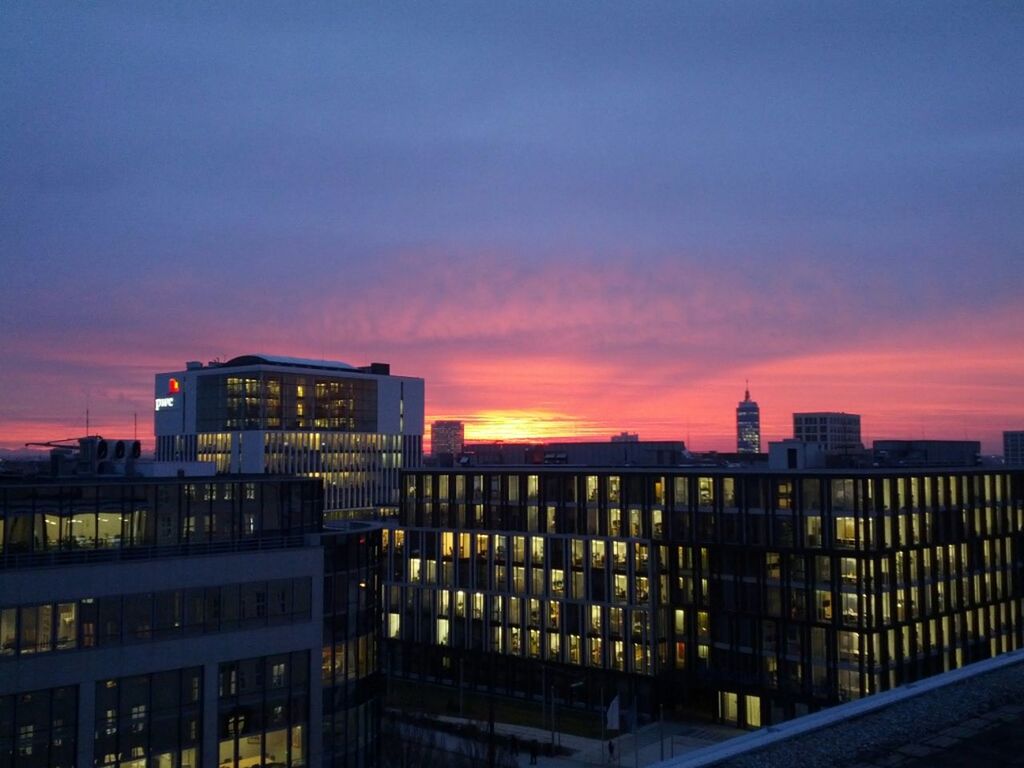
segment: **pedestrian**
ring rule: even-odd
[[[510,751],[513,757],[518,758],[519,754],[519,743],[517,737],[513,734],[510,738]]]
[[[613,740],[609,739],[608,743],[609,763],[614,762],[615,745]]]
[[[530,765],[538,765],[538,745],[536,740],[532,740],[530,744]]]

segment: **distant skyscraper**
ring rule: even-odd
[[[624,431],[611,437],[611,442],[616,443],[634,443],[639,442],[639,437],[638,433],[631,433]]]
[[[861,440],[861,415],[838,412],[793,413],[794,438],[804,442],[821,444],[828,453],[841,453],[864,450]]]
[[[1024,430],[1019,430],[1015,431],[1003,431],[1004,451],[1004,460],[1007,465],[1024,465]]]
[[[463,451],[464,441],[464,424],[460,421],[434,421],[431,428],[431,451],[432,455],[450,454],[455,457]]]
[[[758,403],[750,399],[749,387],[746,388],[744,400],[738,404],[736,411],[737,433],[737,453],[760,453],[760,413]]]

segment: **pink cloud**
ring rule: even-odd
[[[1019,386],[1024,370],[1014,329],[1024,327],[1024,311],[1009,303],[965,310],[938,303],[897,313],[898,287],[879,286],[876,306],[866,302],[833,271],[809,259],[789,261],[785,273],[765,269],[743,272],[713,258],[673,257],[643,260],[629,254],[598,260],[574,253],[549,262],[497,253],[467,254],[424,251],[383,258],[363,274],[328,273],[310,292],[286,285],[247,301],[227,288],[222,302],[213,300],[218,291],[204,288],[194,302],[182,302],[177,288],[158,290],[151,305],[137,300],[132,323],[94,322],[30,327],[9,342],[5,369],[0,373],[0,446],[80,432],[87,403],[95,423],[113,434],[130,434],[133,414],[139,413],[140,433],[149,439],[153,373],[181,367],[186,359],[207,360],[260,351],[354,362],[389,361],[395,374],[423,376],[427,383],[427,416],[483,423],[493,413],[538,413],[546,432],[568,428],[589,435],[609,435],[626,428],[646,438],[689,439],[694,448],[728,450],[734,445],[734,409],[747,377],[762,406],[766,438],[788,437],[793,410],[832,409],[862,412],[867,437],[981,437],[987,450],[998,450],[997,432],[1024,422]]]

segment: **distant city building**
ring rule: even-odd
[[[678,466],[688,460],[684,441],[617,441],[613,439],[606,442],[518,443],[470,443],[465,446],[461,463],[466,466],[517,465],[553,464],[579,466],[633,466],[637,467]]]
[[[420,466],[424,425],[424,381],[419,378],[392,376],[388,365],[379,363],[357,368],[346,363],[264,355],[245,355],[220,363],[187,362],[185,370],[155,375],[155,430],[159,461],[214,461],[218,473],[290,474],[320,478],[324,486],[325,511],[338,511],[347,516],[372,514],[397,505],[400,469]]]
[[[749,387],[746,387],[744,400],[738,404],[736,411],[737,437],[737,453],[759,453],[761,449],[760,414],[758,403],[750,398]]]
[[[435,456],[446,454],[456,456],[462,452],[464,444],[464,424],[460,421],[442,421],[433,421],[431,428],[431,454]]]
[[[631,433],[624,431],[611,437],[611,443],[634,443],[639,442],[639,437],[638,433]]]
[[[1007,465],[1024,465],[1024,430],[1003,431],[1004,460]]]
[[[838,453],[864,450],[861,440],[861,415],[839,412],[793,413],[794,438],[801,441],[820,444],[827,453]]]
[[[980,459],[981,445],[979,441],[955,440],[875,440],[873,444],[873,460],[876,466],[950,466],[965,467],[977,465]]]

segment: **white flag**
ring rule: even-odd
[[[620,727],[620,704],[619,697],[617,694],[611,702],[607,710],[606,723],[606,727],[609,729],[618,730]]]

